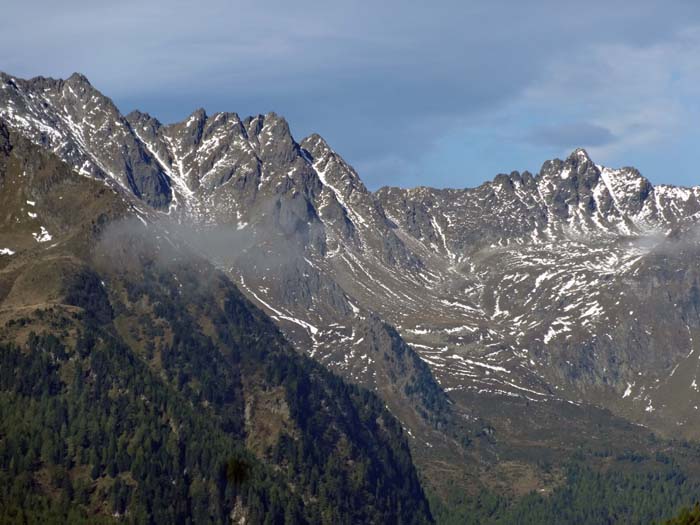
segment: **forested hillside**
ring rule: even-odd
[[[348,384],[292,349],[272,322],[243,297],[229,279],[146,220],[138,220],[134,208],[99,182],[76,175],[54,157],[0,128],[0,239],[13,241],[13,255],[0,258],[0,523],[96,523],[119,521],[138,523],[430,523],[432,518],[416,474],[403,430],[375,395]],[[26,221],[28,205],[47,233],[52,242],[39,242],[30,232],[39,226]]]
[[[534,492],[515,501],[493,491],[484,490],[475,495],[466,495],[458,490],[446,496],[444,504],[435,497],[433,504],[437,523],[448,525],[469,524],[509,524],[532,525],[572,523],[592,525],[621,523],[634,524],[664,523],[672,509],[677,509],[696,501],[700,492],[700,482],[696,472],[691,480],[688,476],[688,469],[679,465],[666,455],[659,454],[653,458],[635,455],[607,457],[608,467],[602,469],[598,467],[591,468],[584,457],[576,458],[567,466],[560,486],[548,493]],[[686,522],[670,521],[673,525]]]

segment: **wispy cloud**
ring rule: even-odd
[[[695,130],[698,114],[698,103],[695,88],[700,80],[697,58],[700,54],[700,26],[680,30],[664,40],[646,45],[635,45],[628,43],[590,43],[573,56],[557,56],[545,67],[548,81],[530,85],[519,102],[520,111],[550,115],[555,119],[587,119],[595,124],[578,129],[582,143],[588,141],[593,154],[606,158],[615,158],[628,153],[632,158],[636,149],[646,147],[663,147],[668,142]],[[551,131],[552,138],[560,130],[563,146],[569,146],[568,139],[576,139],[576,125],[561,124],[542,129]]]

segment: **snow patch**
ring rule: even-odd
[[[622,398],[626,398],[631,395],[632,391],[632,387],[634,386],[634,383],[628,383],[627,387],[625,391],[622,396]]]
[[[53,239],[52,235],[48,232],[44,226],[40,226],[41,229],[39,233],[33,233],[32,235],[34,238],[36,242],[41,243],[47,242],[52,240]]]

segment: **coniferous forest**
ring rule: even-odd
[[[3,445],[0,455],[2,523],[88,523],[124,520],[135,523],[220,523],[239,512],[254,523],[428,523],[430,516],[398,423],[387,414],[375,396],[341,381],[308,360],[282,349],[273,326],[264,324],[260,330],[272,330],[273,337],[255,330],[255,319],[237,297],[229,296],[216,322],[220,338],[228,340],[230,354],[222,355],[209,338],[198,332],[184,309],[162,297],[155,310],[174,327],[171,346],[160,348],[162,367],[157,372],[102,326],[112,315],[92,277],[80,276],[72,284],[72,302],[85,305],[90,314],[67,320],[51,309],[37,314],[59,334],[67,335],[76,321],[80,327],[75,344],[67,345],[54,335],[30,333],[25,347],[4,343],[0,348],[0,434]],[[259,445],[246,441],[245,418],[240,374],[246,372],[288,404],[289,434],[281,433],[276,441]],[[247,331],[234,334],[231,319],[239,319]],[[133,289],[131,299],[136,301],[146,291]],[[250,449],[262,451],[257,458]]]

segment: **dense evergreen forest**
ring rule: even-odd
[[[209,276],[206,286],[199,280],[200,270],[186,264],[166,270],[146,263],[136,280],[126,272],[113,279],[111,299],[102,279],[86,268],[63,277],[65,303],[77,308],[49,307],[6,323],[0,355],[0,523],[222,523],[245,517],[248,523],[275,524],[310,523],[431,523],[432,519],[401,427],[374,394],[346,383],[289,347],[270,320],[253,308],[226,279]]]
[[[666,455],[647,457],[631,454],[623,457],[610,457],[611,468],[604,470],[590,468],[583,457],[573,459],[565,469],[565,482],[549,494],[533,493],[514,501],[492,491],[484,490],[475,495],[467,495],[457,490],[447,496],[444,502],[435,497],[431,498],[432,507],[435,513],[436,522],[442,525],[481,524],[505,524],[534,525],[571,523],[591,525],[608,524],[640,524],[661,523],[677,509],[697,501],[700,496],[700,478],[689,479],[681,467]],[[687,522],[669,521],[673,524]]]
[[[409,454],[395,456],[394,448],[406,447],[400,440],[381,448],[361,429],[380,415],[383,425],[397,425],[396,421],[382,414],[381,403],[371,394],[346,384],[306,360],[293,355],[265,361],[264,381],[284,387],[299,425],[295,436],[284,435],[268,449],[264,462],[246,447],[242,416],[236,412],[236,392],[225,386],[232,369],[216,357],[217,350],[197,341],[199,352],[190,355],[193,330],[182,311],[160,312],[181,322],[165,369],[166,381],[121,342],[99,328],[97,302],[88,317],[80,317],[82,332],[72,347],[62,343],[59,336],[70,332],[71,322],[52,309],[39,315],[54,328],[53,333],[30,334],[25,348],[9,343],[0,348],[0,523],[221,523],[243,511],[251,523],[430,523],[428,510],[415,506],[421,493],[416,481],[404,475],[411,470]],[[700,493],[700,482],[688,478],[681,467],[669,456],[630,456],[609,458],[615,467],[603,472],[586,467],[583,454],[566,468],[566,483],[549,494],[532,494],[514,502],[487,490],[473,497],[456,492],[447,496],[448,506],[432,500],[436,521],[441,524],[662,523],[672,509],[692,504]],[[323,414],[323,394],[308,377],[309,371],[324,377],[345,416],[358,417],[343,429],[364,447],[348,470],[330,450],[323,450],[328,438],[322,435],[339,422],[334,414]],[[667,524],[697,523],[697,511],[686,510]],[[393,472],[395,486],[386,487],[386,471]],[[77,302],[96,297],[82,292]],[[297,488],[306,486],[313,500]],[[82,277],[80,286],[93,286]],[[220,407],[209,412],[203,406]],[[239,366],[246,358],[238,355]]]

